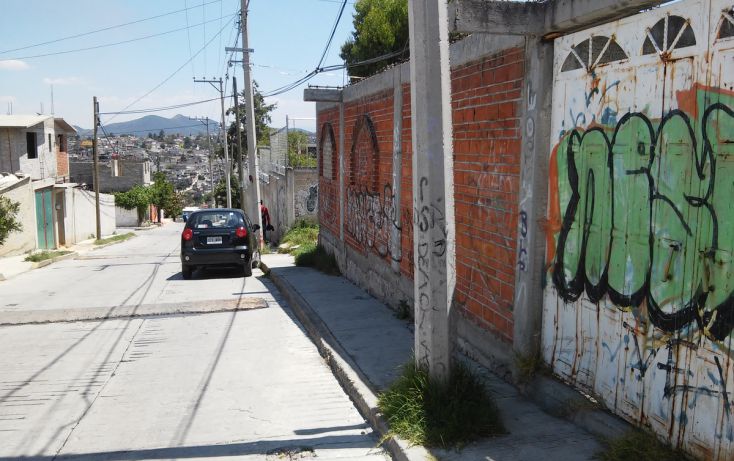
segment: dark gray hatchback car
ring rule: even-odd
[[[203,267],[220,266],[232,266],[236,268],[246,277],[252,276],[252,268],[258,264],[260,258],[258,238],[256,232],[259,228],[258,224],[253,224],[244,212],[239,209],[231,209],[219,208],[198,210],[189,215],[181,236],[181,253],[182,273],[183,279],[190,279],[195,269]]]

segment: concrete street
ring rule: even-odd
[[[197,272],[189,282],[181,278],[178,252],[181,223],[174,223],[152,231],[140,232],[136,238],[0,282],[0,324],[4,317],[31,310],[56,319],[59,310],[77,312],[81,309],[113,309],[123,306],[163,315],[93,321],[0,326],[0,461],[15,459],[63,460],[254,459],[388,459],[371,430],[354,407],[271,282],[256,270],[254,277],[245,279],[228,270]],[[178,314],[174,308],[193,306],[224,307],[220,313]]]

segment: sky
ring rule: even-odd
[[[70,0],[62,2],[50,0],[0,0],[2,7],[0,18],[0,113],[18,114],[52,114],[52,88],[54,115],[84,128],[93,126],[92,97],[98,97],[103,125],[137,118],[146,114],[106,114],[120,111],[163,107],[216,98],[220,95],[210,84],[193,82],[193,78],[223,79],[228,75],[226,93],[231,94],[231,77],[235,75],[240,92],[243,87],[243,69],[239,62],[228,68],[225,47],[241,46],[241,35],[236,32],[240,0]],[[250,0],[248,22],[253,77],[264,94],[299,79],[315,68],[321,57],[342,4],[342,0]],[[292,119],[291,126],[315,131],[315,120],[315,111],[315,104],[302,101],[305,84],[291,91],[265,100],[269,103],[277,103],[277,109],[271,113],[273,127],[285,127],[287,115]],[[351,35],[355,0],[348,0],[323,65],[341,64],[340,47]],[[165,117],[181,114],[193,117],[222,118],[219,100],[202,104],[153,113]],[[343,71],[321,73],[307,83],[314,85],[341,86],[347,79]],[[241,52],[230,59],[241,60]]]

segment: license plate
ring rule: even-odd
[[[218,244],[222,244],[222,237],[220,236],[216,236],[218,237],[207,237],[207,244],[209,245]]]

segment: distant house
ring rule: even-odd
[[[22,230],[11,234],[7,242],[0,247],[0,256],[17,254],[36,249],[52,249],[73,244],[87,238],[95,229],[95,204],[93,194],[81,189],[75,184],[69,182],[70,166],[68,153],[69,137],[76,135],[76,130],[63,119],[45,115],[0,115],[0,194],[9,198],[20,205],[18,218],[23,226]],[[107,235],[115,230],[114,196],[100,196],[102,232]]]
[[[68,137],[76,135],[76,131],[72,126],[62,119],[47,115],[0,115],[0,172],[15,173],[21,173],[30,177],[32,181],[51,179],[62,182],[69,176],[68,149]]]
[[[151,175],[150,160],[141,160],[113,158],[99,164],[99,186],[100,192],[107,193],[127,191],[136,185],[148,186],[151,182]],[[72,161],[70,165],[70,176],[72,181],[78,183],[84,183],[90,186],[94,186],[93,162],[89,161]]]

